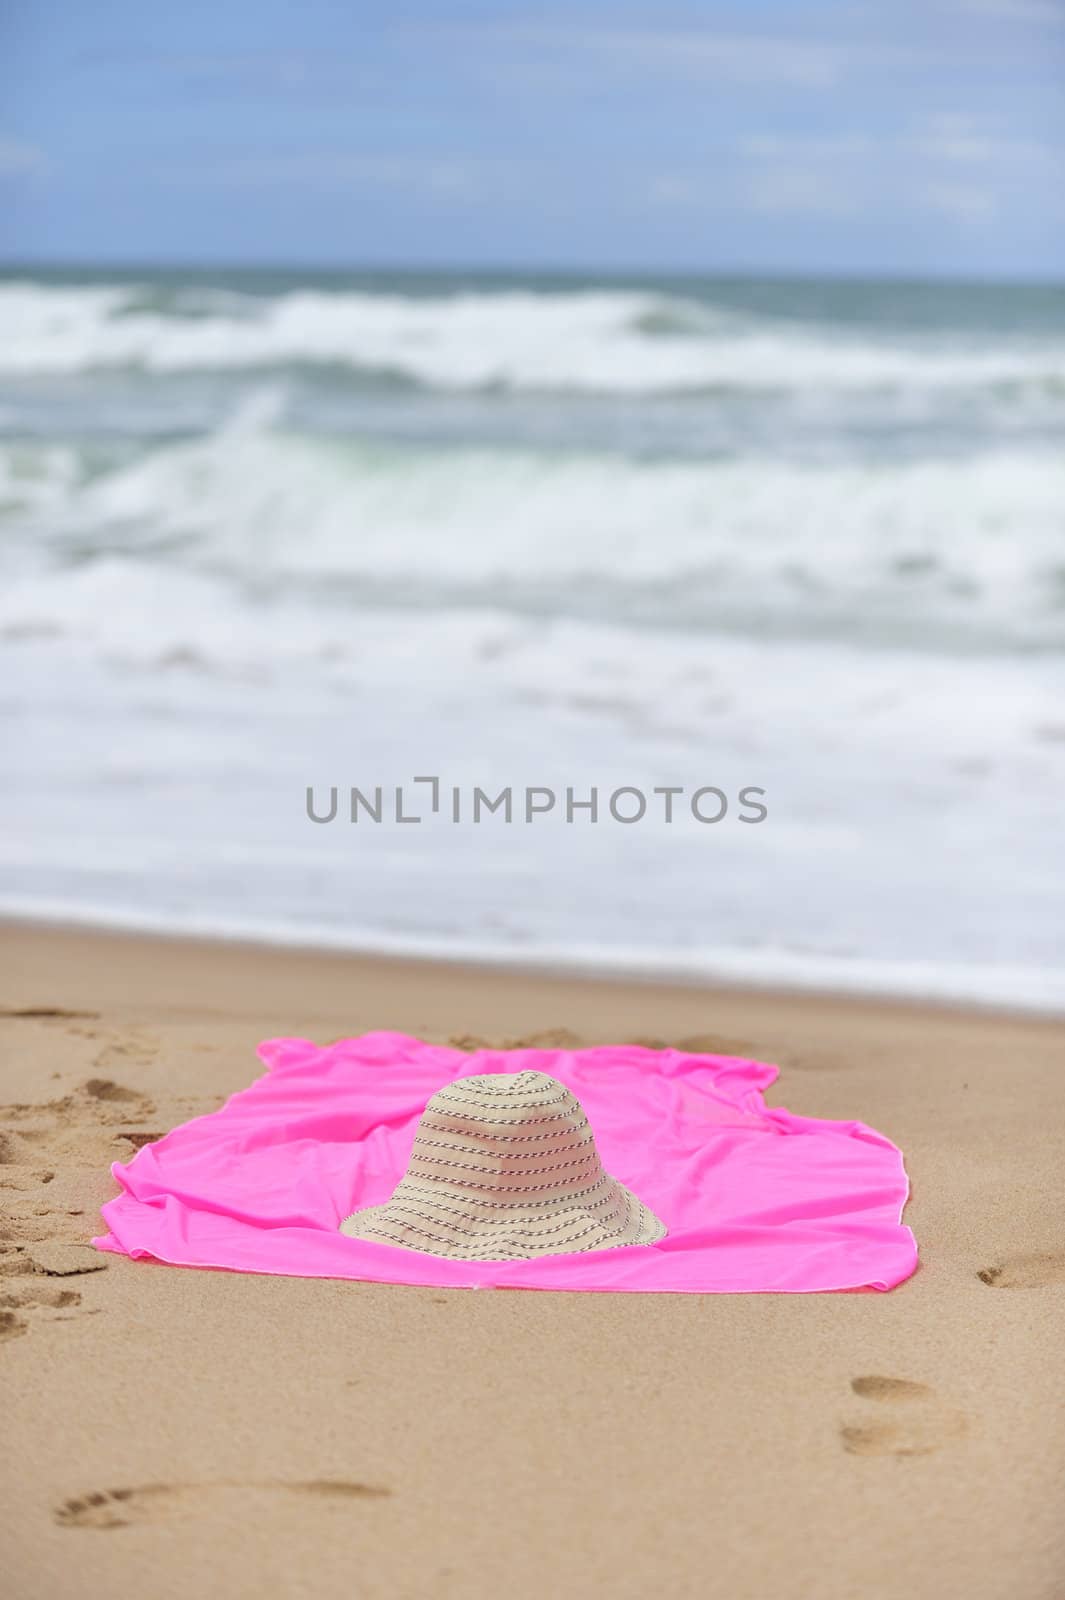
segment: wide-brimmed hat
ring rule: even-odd
[[[421,1118],[406,1173],[387,1202],[357,1211],[340,1223],[340,1231],[348,1236],[444,1257],[473,1260],[507,1260],[652,1243],[666,1235],[665,1224],[628,1189],[604,1171],[592,1130],[579,1101],[561,1082],[540,1071],[478,1075],[457,1079],[431,1097]]]

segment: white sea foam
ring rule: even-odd
[[[913,461],[887,469],[875,462],[800,464],[760,457],[712,463],[645,463],[582,455],[543,457],[532,453],[387,447],[269,433],[281,399],[269,391],[253,397],[233,422],[205,439],[160,447],[83,481],[70,449],[0,448],[0,500],[20,508],[21,542],[10,543],[8,565],[32,548],[34,571],[47,550],[61,560],[73,541],[117,556],[159,554],[175,571],[225,574],[254,595],[318,585],[327,608],[332,587],[353,601],[360,585],[383,585],[422,605],[503,599],[525,612],[552,609],[670,625],[745,622],[804,632],[829,625],[849,631],[900,628],[911,638],[1062,642],[1065,630],[1060,581],[1065,523],[1065,463],[1039,453],[1005,450],[970,460]],[[46,608],[63,608],[63,579],[45,580]],[[21,591],[13,588],[2,603],[9,622],[17,622]]]
[[[134,366],[158,373],[251,368],[304,363],[335,365],[398,376],[446,390],[489,388],[646,394],[726,388],[785,389],[1065,384],[1065,342],[945,339],[914,334],[874,339],[868,331],[812,330],[800,323],[713,311],[695,302],[639,291],[457,293],[443,297],[295,290],[260,300],[247,296],[240,314],[207,312],[194,318],[141,309],[134,287],[63,288],[16,282],[0,286],[0,373],[57,373]]]
[[[310,941],[561,962],[574,958],[603,965],[933,993],[1065,1007],[1060,898],[1053,871],[1065,739],[1060,724],[1065,669],[1060,657],[1011,662],[651,633],[579,622],[524,626],[507,612],[442,612],[420,619],[382,611],[327,623],[318,607],[277,599],[239,622],[209,577],[160,586],[150,569],[100,566],[80,577],[79,616],[97,616],[97,637],[30,635],[6,647],[6,695],[35,708],[29,728],[5,728],[8,778],[0,803],[5,908],[79,905],[118,918],[150,912],[169,926],[289,932]],[[762,787],[770,810],[764,826],[700,827],[683,809],[672,824],[565,823],[559,811],[542,823],[450,824],[450,805],[418,827],[336,825],[316,828],[305,816],[305,786],[407,786],[408,808],[428,809],[411,779],[429,772],[464,790],[546,784],[583,798],[624,785]]]

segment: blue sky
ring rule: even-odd
[[[156,7],[116,0],[0,0],[0,257],[14,260],[535,266],[1065,276],[1065,0],[895,0],[817,5],[748,0],[741,4],[491,3],[229,0]]]

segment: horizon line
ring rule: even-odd
[[[419,263],[412,261],[385,261],[317,262],[305,259],[247,260],[219,258],[109,257],[88,258],[75,256],[16,257],[0,255],[0,275],[35,271],[56,272],[129,273],[147,271],[181,273],[310,274],[335,277],[381,275],[439,277],[464,275],[614,280],[655,278],[682,282],[738,280],[774,282],[830,281],[847,283],[959,285],[969,287],[1065,288],[1065,270],[1058,276],[1041,273],[967,273],[960,270],[827,267],[770,267],[740,264],[692,267],[621,264],[548,264],[512,261]]]

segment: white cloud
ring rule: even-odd
[[[559,41],[571,49],[575,45],[642,71],[662,69],[685,76],[730,80],[751,84],[772,83],[821,88],[837,81],[845,55],[839,46],[830,42],[773,37],[719,34],[700,30],[681,31],[621,30],[566,34]]]
[[[1065,152],[1037,139],[1018,136],[999,120],[985,120],[960,113],[949,112],[931,117],[913,137],[903,142],[905,149],[931,160],[954,166],[979,166],[985,168],[995,163],[1052,164],[1065,167]]]
[[[50,163],[42,150],[34,146],[17,141],[0,138],[0,178],[36,177],[45,174],[50,168]]]
[[[753,174],[743,186],[742,194],[748,208],[755,211],[777,214],[842,215],[854,212],[857,208],[854,194],[837,180],[828,177],[824,171],[797,167],[769,169]]]
[[[842,134],[837,137],[789,138],[770,134],[743,136],[717,148],[712,163],[699,169],[661,171],[650,176],[645,192],[647,203],[664,208],[703,210],[710,206],[780,214],[842,215],[860,211],[861,179],[865,174],[868,157],[880,148],[863,135]]]
[[[865,135],[843,132],[839,135],[785,138],[775,134],[745,136],[735,146],[743,164],[740,192],[745,207],[758,212],[840,216],[860,211],[858,177],[864,173],[868,159],[879,148]]]
[[[322,189],[344,190],[370,187],[403,188],[445,196],[460,197],[472,194],[476,188],[476,175],[471,165],[459,160],[406,158],[336,152],[318,152],[292,155],[238,157],[217,162],[205,173],[198,169],[173,172],[168,176],[179,181],[207,181],[229,187],[267,187],[293,185]]]
[[[700,205],[704,197],[701,186],[688,176],[670,173],[661,173],[652,177],[648,185],[646,199],[653,205],[665,207],[687,208]]]
[[[277,94],[304,96],[331,93],[365,92],[373,82],[366,63],[359,57],[345,51],[263,49],[258,51],[235,51],[219,53],[160,53],[137,56],[136,61],[180,79],[205,87],[216,87],[223,92],[233,87]]]
[[[1058,0],[954,0],[955,8],[962,11],[1004,20],[1012,23],[1023,22],[1054,26],[1065,24],[1065,6]]]
[[[853,51],[839,39],[722,31],[711,27],[601,25],[530,18],[496,22],[424,21],[395,25],[385,34],[388,44],[436,53],[444,46],[456,52],[455,64],[484,73],[486,56],[492,71],[516,72],[537,82],[561,72],[564,83],[588,71],[629,76],[682,78],[713,82],[822,88],[837,82]],[[153,58],[177,77],[222,85],[234,82],[279,92],[307,92],[371,82],[365,61],[346,52],[264,50],[170,55]]]
[[[998,147],[995,141],[970,118],[956,114],[943,114],[930,119],[926,132],[913,141],[916,151],[933,159],[958,164],[982,164],[992,157]]]
[[[746,84],[784,84],[815,89],[836,82],[848,57],[846,48],[833,40],[721,32],[706,28],[595,27],[520,20],[489,24],[439,23],[419,24],[398,30],[406,39],[424,42],[435,39],[460,45],[468,58],[486,46],[516,52],[523,70],[528,70],[531,55],[540,52],[576,65],[584,57],[590,71],[612,70],[645,78],[657,75]]]
[[[980,225],[993,219],[998,209],[997,197],[991,189],[976,185],[935,183],[926,186],[920,193],[919,197],[924,205],[930,209],[947,214],[960,223]]]
[[[810,138],[801,137],[784,138],[774,135],[756,135],[743,138],[738,145],[741,154],[753,158],[769,160],[793,159],[798,156],[805,160],[830,163],[865,157],[879,147],[865,135],[853,134],[842,134],[837,136]]]

